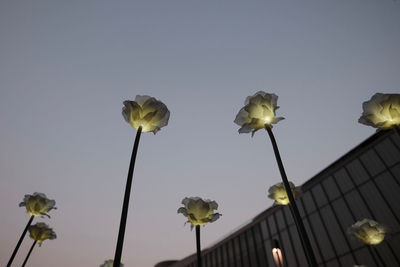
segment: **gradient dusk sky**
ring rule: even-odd
[[[300,185],[375,132],[373,128],[357,123],[364,102],[377,92],[400,93],[400,2],[388,0],[272,0],[246,1],[200,0],[84,1],[1,0],[0,8],[0,266],[5,266],[29,217],[18,205],[26,194],[41,192],[56,200],[58,209],[50,212],[51,218],[35,219],[49,224],[57,233],[58,239],[46,241],[34,250],[27,266],[38,267],[95,267],[114,256],[124,190],[132,146],[136,132],[121,116],[122,102],[143,93],[165,102],[171,113],[169,124],[155,135],[148,133],[142,135],[137,159],[122,260],[126,267],[150,267],[162,260],[179,259],[195,252],[195,235],[177,210],[185,196],[199,196],[218,201],[223,217],[202,229],[202,246],[208,247],[273,204],[267,197],[267,187],[280,181],[280,176],[266,131],[258,131],[252,139],[250,134],[238,134],[238,126],[232,123],[246,97],[260,90],[277,94],[279,109],[276,115],[286,117],[273,128],[289,179]],[[32,242],[26,237],[13,265],[20,266]]]

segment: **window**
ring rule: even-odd
[[[346,195],[345,198],[350,207],[352,214],[354,214],[356,220],[360,220],[366,218],[371,218],[373,217],[368,210],[365,204],[357,191],[354,190]]]
[[[274,214],[270,214],[272,215],[268,216],[267,220],[271,236],[272,235],[274,235],[277,231],[275,222],[274,218]]]
[[[384,201],[381,195],[375,186],[372,182],[368,182],[368,183],[360,187],[360,190],[366,202],[366,205],[369,207],[373,214],[373,218],[379,222],[383,222],[391,228],[398,227],[399,223],[396,219],[393,214]]]
[[[352,254],[349,253],[341,257],[340,258],[340,265],[338,266],[354,266],[356,264],[355,259]]]
[[[264,220],[260,222],[260,226],[263,239],[264,240],[268,240],[269,238],[269,233],[266,222],[265,220]]]
[[[284,217],[286,218],[287,225],[290,225],[294,223],[293,217],[292,214],[288,205],[287,205],[282,208],[282,209],[284,213]]]
[[[313,251],[315,255],[317,263],[321,263],[322,261],[321,254],[321,250],[318,243],[316,242],[315,237],[315,233],[310,227],[309,220],[303,220],[304,225],[306,229],[306,231],[311,243]]]
[[[263,239],[261,233],[261,229],[260,224],[258,224],[253,227],[253,232],[255,240],[255,245],[258,257],[258,261],[260,266],[265,266],[266,264],[266,257],[264,248],[264,244]]]
[[[283,213],[282,209],[280,209],[275,212],[275,216],[279,230],[281,230],[287,227],[286,223],[285,222],[283,217]]]
[[[366,265],[370,267],[371,266],[377,266],[376,263],[376,262],[371,255],[373,255],[372,252],[371,248],[367,247],[364,246],[362,249],[355,251],[355,255],[357,262],[356,264],[359,265]],[[376,257],[375,254],[374,257]],[[376,264],[373,264],[374,263]]]
[[[327,197],[326,197],[325,193],[322,188],[321,185],[317,184],[312,188],[312,192],[314,196],[315,200],[316,203],[318,207],[320,207],[328,203]]]
[[[242,261],[240,245],[240,241],[238,236],[236,237],[235,237],[234,241],[233,245],[234,243],[235,259],[235,260],[237,264],[237,266],[242,266]]]
[[[391,251],[388,246],[388,244],[387,242],[383,242],[378,246],[373,247],[372,249],[374,249],[377,254],[378,252],[384,262],[384,266],[400,266],[400,262],[396,259]]]
[[[384,139],[381,143],[377,144],[375,148],[378,153],[382,158],[386,164],[386,165],[391,166],[396,163],[400,161],[400,152],[396,147],[393,142],[389,139]]]
[[[393,134],[391,135],[391,139],[398,148],[400,148],[400,134],[396,133],[398,134]]]
[[[295,225],[293,225],[289,227],[289,231],[292,237],[292,242],[293,246],[296,251],[297,256],[299,263],[298,267],[299,266],[308,266],[307,259],[306,261],[305,253],[302,246],[299,236],[298,232]],[[315,255],[316,253],[317,255],[317,250],[313,250]]]
[[[334,174],[336,181],[340,188],[343,193],[347,192],[353,188],[354,186],[353,181],[352,183],[351,179],[343,168]]]
[[[385,199],[390,203],[391,203],[391,206],[395,213],[399,216],[400,214],[400,196],[399,191],[400,193],[400,187],[398,183],[393,179],[395,179],[389,172],[385,172],[381,174],[374,180],[381,191]],[[393,204],[393,203],[398,203],[394,205]]]
[[[311,193],[312,192],[309,191],[305,192],[302,199],[303,199],[303,203],[306,209],[307,213],[308,214],[309,214],[316,210],[316,207],[311,195]]]
[[[285,255],[284,256],[286,260],[287,261],[286,266],[297,266],[296,261],[296,253],[293,248],[291,242],[289,235],[288,229],[285,230],[281,232],[281,242],[282,240],[281,248],[283,252]]]
[[[360,160],[354,160],[354,161],[347,165],[346,167],[348,171],[351,176],[353,181],[358,185],[366,181],[370,178],[368,174],[364,168],[359,161]]]
[[[233,240],[230,240],[227,244],[227,248],[228,252],[227,250],[229,260],[228,261],[231,267],[232,266],[236,266],[235,261],[235,255],[233,245]]]
[[[315,233],[315,237],[321,250],[323,257],[325,261],[331,259],[336,256],[335,255],[333,249],[330,243],[329,238],[325,230],[321,220],[318,213],[313,213],[315,214],[310,215],[309,219]]]
[[[392,167],[391,170],[392,173],[395,177],[398,183],[400,183],[400,164],[396,164],[398,165]]]
[[[211,254],[209,253],[207,253],[204,258],[204,259],[206,266],[207,267],[212,267],[211,258]]]
[[[228,243],[224,243],[221,247],[222,257],[222,261],[224,266],[233,266],[229,264],[228,254],[226,253],[228,253],[227,249],[228,251],[227,245],[228,247]]]
[[[355,220],[351,214],[349,209],[348,209],[346,204],[344,200],[342,199],[338,199],[332,203],[332,206],[334,211],[337,215],[338,216],[339,222],[341,228],[344,233],[348,233],[348,231],[352,224],[354,224],[356,220]],[[349,234],[345,237],[349,240],[350,245],[354,250],[362,245],[362,243],[357,241],[355,238],[351,238]]]
[[[250,229],[246,231],[247,242],[248,246],[248,250],[250,261],[250,266],[258,266],[257,259],[258,261],[255,246],[255,244],[252,231]]]
[[[245,233],[242,233],[240,236],[240,242],[242,254],[242,258],[243,266],[247,267],[248,266],[252,266],[249,263],[249,254],[247,246],[246,236]]]
[[[363,164],[367,169],[369,173],[373,176],[374,176],[385,169],[385,167],[384,165],[377,155],[374,150],[369,150],[369,151],[360,156],[360,159]]]
[[[215,250],[211,252],[210,255],[211,260],[212,264],[211,266],[215,267],[216,265],[217,267],[216,254],[216,250],[214,249]]]
[[[304,218],[306,216],[305,211],[303,204],[301,200],[302,200],[302,197],[294,202],[296,202],[296,205],[299,211],[301,218]]]
[[[335,260],[332,260],[326,263],[326,267],[335,267],[340,266],[339,261],[338,263],[337,259],[333,259]]]
[[[221,246],[220,246],[216,248],[216,254],[217,262],[217,266],[222,266],[222,255]]]
[[[349,251],[349,248],[347,244],[346,236],[344,236],[344,232],[341,229],[334,215],[330,206],[326,206],[320,210],[321,215],[324,223],[334,245],[335,249],[339,256]]]
[[[334,180],[333,181],[333,177],[329,177],[323,180],[322,184],[324,187],[329,199],[332,201],[333,200],[340,196],[340,193],[338,189]]]

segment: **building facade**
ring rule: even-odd
[[[318,265],[326,267],[364,265],[370,267],[377,266],[390,267],[400,266],[400,131],[391,130],[378,132],[353,149],[302,185],[303,195],[296,200],[303,221],[311,241]],[[282,255],[281,266],[299,267],[308,266],[305,256],[290,210],[288,206],[273,206],[255,217],[251,222],[214,245],[202,251],[203,267],[251,267],[278,266],[272,252],[274,247],[279,246]],[[376,246],[367,246],[348,233],[350,226],[356,222],[365,218],[372,219],[385,225],[390,231],[389,236],[380,244]],[[196,267],[196,255],[194,254],[176,262],[170,262],[169,267]]]

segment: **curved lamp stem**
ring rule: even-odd
[[[202,267],[201,257],[201,253],[200,236],[200,227],[198,224],[196,227],[195,225],[196,233],[196,241],[197,257],[197,267]]]
[[[35,246],[37,242],[36,240],[35,240],[30,249],[22,265],[22,267],[24,267],[30,256],[32,251]]]
[[[317,263],[312,248],[311,243],[306,232],[305,228],[298,209],[293,196],[285,171],[280,155],[278,147],[274,136],[271,128],[269,125],[265,125],[265,128],[267,131],[271,140],[278,166],[280,171],[281,177],[287,193],[290,203],[292,214],[301,239],[302,241],[309,266],[316,267]]]
[[[114,267],[120,267],[124,238],[125,231],[128,212],[129,203],[131,188],[132,186],[134,167],[140,138],[142,130],[142,127],[140,126],[137,131],[136,137],[134,143],[128,174],[126,186],[121,217],[119,230],[117,243],[114,260]]]
[[[34,218],[34,215],[32,215],[29,220],[18,242],[12,254],[12,255],[7,264],[7,267],[10,267],[13,261],[20,246],[28,229],[32,222]]]

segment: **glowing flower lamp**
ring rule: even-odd
[[[287,205],[290,203],[284,184],[281,182],[270,187],[268,191],[269,194],[268,197],[274,200],[274,205]],[[294,198],[296,199],[299,194],[300,194],[300,190],[296,187],[294,185],[292,182],[289,182],[290,187]]]
[[[55,200],[51,200],[47,198],[45,194],[36,192],[32,195],[28,195],[30,194],[25,195],[23,201],[18,205],[21,207],[26,207],[26,212],[31,216],[18,242],[8,262],[7,267],[11,266],[12,263],[21,244],[35,216],[36,217],[45,217],[43,216],[51,217],[47,214],[51,209],[56,209],[55,204],[56,204]]]
[[[364,243],[368,245],[377,245],[379,244],[385,239],[386,231],[385,227],[373,220],[369,219],[364,219],[360,221],[358,221],[352,225],[350,229],[351,233]]]
[[[100,267],[114,267],[114,261],[110,259],[111,260],[106,260],[102,265],[101,263]],[[122,267],[125,265],[121,263],[120,262],[120,266]]]
[[[125,119],[133,128],[137,129],[142,128],[142,132],[151,132],[155,133],[168,124],[170,113],[166,105],[152,97],[144,95],[144,96],[137,95],[134,102],[128,100],[123,102],[124,106],[122,113]]]
[[[119,230],[117,244],[114,259],[114,267],[121,267],[121,261],[124,238],[129,204],[130,193],[132,185],[134,167],[140,138],[142,132],[151,132],[155,133],[168,124],[170,113],[166,105],[152,97],[144,95],[144,96],[137,95],[134,101],[127,100],[123,102],[124,106],[122,110],[122,114],[124,118],[131,126],[137,130],[130,162],[122,210]]]
[[[191,223],[191,230],[194,226],[196,230],[196,237],[197,259],[197,266],[202,267],[201,258],[200,232],[200,226],[204,226],[208,223],[211,223],[217,220],[221,215],[221,214],[213,212],[218,209],[218,204],[214,201],[212,201],[207,199],[203,200],[202,198],[198,197],[185,197],[181,203],[185,206],[179,208],[177,212],[182,214],[189,219],[187,222]]]
[[[46,216],[50,218],[50,216],[46,213],[53,209],[56,209],[55,204],[55,200],[51,200],[47,198],[45,194],[36,192],[32,195],[25,195],[25,196],[23,200],[19,205],[21,207],[25,206],[26,207],[26,211],[29,215],[33,216],[40,217]]]
[[[278,108],[277,103],[278,96],[272,93],[268,93],[260,91],[251,96],[247,97],[245,101],[245,106],[241,108],[236,117],[234,122],[240,126],[239,133],[252,133],[252,137],[256,131],[263,128],[267,131],[271,141],[284,186],[289,200],[291,210],[304,248],[309,265],[313,267],[317,265],[310,241],[308,237],[302,220],[301,219],[289,182],[286,175],[275,138],[272,131],[272,125],[285,118],[275,116],[275,112]]]
[[[391,94],[375,93],[370,100],[363,103],[363,112],[359,120],[360,123],[371,126],[378,129],[389,129],[396,126],[399,127],[400,125],[400,94]]]
[[[247,97],[245,101],[245,106],[240,110],[235,119],[234,122],[240,126],[239,133],[247,133],[251,132],[253,137],[253,134],[260,129],[265,129],[267,124],[272,129],[272,124],[276,124],[276,123],[285,118],[281,117],[275,117],[275,112],[279,107],[277,103],[278,96],[272,93],[272,94],[267,93],[260,91],[251,96]]]
[[[37,243],[38,243],[40,247],[44,240],[48,240],[46,239],[52,240],[56,238],[56,235],[52,228],[51,228],[46,224],[42,222],[39,222],[34,225],[30,226],[29,229],[30,238],[34,240],[34,241],[22,265],[22,267],[24,267],[28,260],[31,254],[33,249]]]

